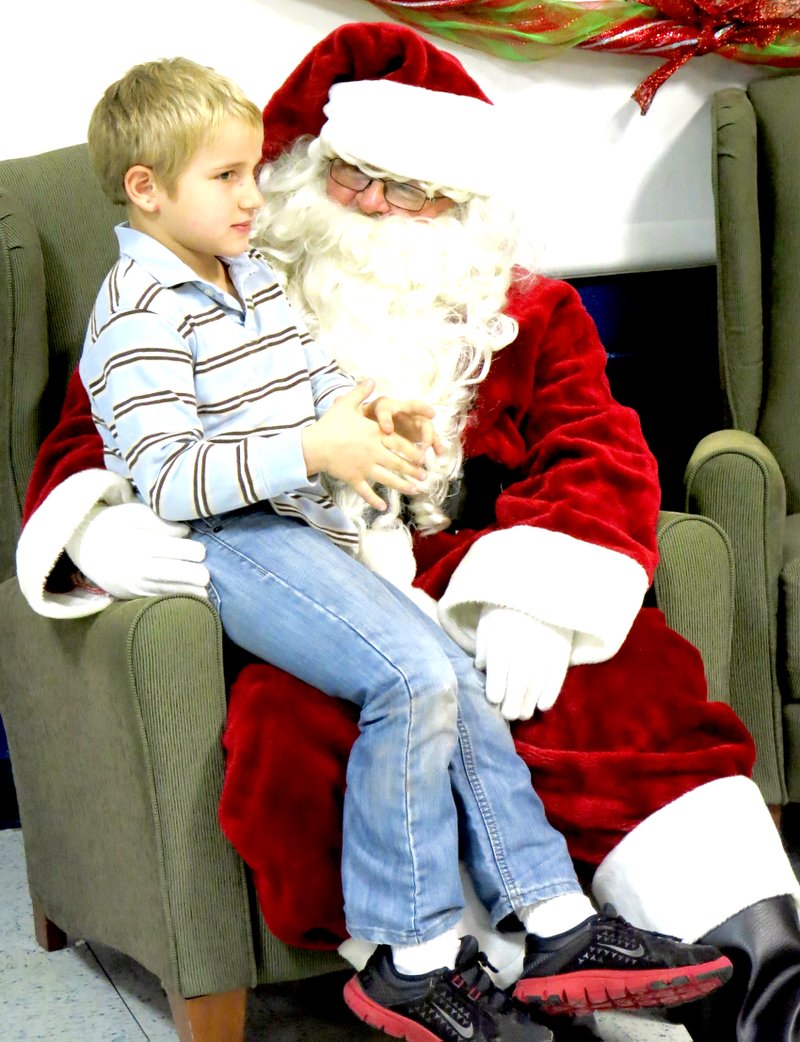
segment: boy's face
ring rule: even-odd
[[[180,176],[171,197],[162,187],[157,187],[157,220],[146,230],[205,278],[216,268],[215,257],[237,255],[248,249],[251,225],[254,213],[264,200],[255,182],[255,172],[261,160],[263,134],[261,129],[239,122],[231,122],[200,147]]]

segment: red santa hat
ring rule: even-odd
[[[489,99],[459,61],[409,28],[392,23],[349,23],[335,30],[314,47],[274,95],[264,110],[264,161],[274,160],[300,136],[320,137],[322,151],[403,177],[485,195],[493,189],[495,171],[501,167],[503,133]]]

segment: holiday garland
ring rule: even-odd
[[[645,114],[658,87],[692,57],[712,52],[739,62],[788,68],[800,66],[800,0],[663,0],[647,5],[627,0],[461,0],[371,0],[386,13],[419,29],[503,58],[522,61],[542,59],[562,50],[576,47],[609,52],[663,56],[666,61],[639,85],[632,96]]]

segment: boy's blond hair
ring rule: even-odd
[[[139,164],[151,168],[158,183],[170,193],[175,190],[178,178],[200,146],[216,133],[226,120],[238,120],[260,128],[262,124],[261,112],[234,83],[214,70],[181,57],[141,63],[132,68],[119,80],[108,87],[92,113],[88,131],[88,144],[91,163],[106,195],[114,202],[128,202],[123,179],[130,168]]]

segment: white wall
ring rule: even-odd
[[[519,195],[532,233],[542,245],[542,268],[551,273],[575,275],[698,265],[713,262],[714,240],[709,157],[709,99],[715,89],[769,74],[712,55],[692,60],[661,88],[644,118],[629,96],[640,80],[660,64],[657,59],[573,51],[541,62],[505,62],[482,53],[442,43],[442,47],[455,53],[494,101],[512,107],[526,157],[526,187]],[[106,86],[137,61],[180,54],[213,66],[235,79],[261,105],[316,41],[344,22],[388,20],[367,0],[159,0],[153,3],[116,5],[107,0],[9,0],[2,22],[10,28],[0,66],[0,158],[27,155],[85,140],[85,129],[94,104]]]

